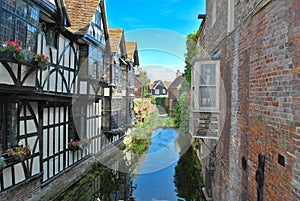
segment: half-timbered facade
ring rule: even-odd
[[[136,42],[125,42],[124,29],[109,29],[109,40],[110,42],[112,55],[111,66],[110,83],[104,87],[103,108],[103,130],[107,138],[112,142],[119,140],[128,130],[130,128],[134,126],[134,114],[133,110],[134,94],[134,68],[138,66],[139,62],[138,51]]]
[[[128,81],[127,82],[126,86],[127,94],[126,99],[127,97],[127,103],[125,108],[126,120],[126,126],[129,128],[134,126],[134,109],[135,87],[135,70],[139,65],[139,58],[138,54],[137,43],[133,41],[128,41],[130,42],[126,42],[127,55],[127,59],[126,61],[128,65],[126,71],[127,75],[126,76]]]
[[[1,24],[0,29],[0,43],[6,43],[7,52],[0,52],[0,147],[4,161],[0,174],[0,199],[25,199],[32,196],[29,191],[23,195],[1,194],[9,189],[17,189],[34,180],[35,192],[39,192],[44,187],[92,155],[97,154],[111,142],[101,133],[101,122],[103,86],[110,82],[110,44],[107,44],[108,36],[104,1],[94,0],[79,5],[77,1],[47,0],[34,1],[20,0],[1,0],[0,9]],[[39,68],[38,63],[31,62],[35,53],[48,59],[46,68]],[[12,44],[22,49],[13,50],[9,49]]]

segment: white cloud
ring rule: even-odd
[[[153,65],[149,65],[145,66],[142,66],[142,70],[147,72],[147,76],[150,80],[152,82],[156,81],[154,80],[159,80],[173,82],[176,77],[176,72],[177,70],[181,70],[180,68],[172,67],[173,68],[163,66]]]

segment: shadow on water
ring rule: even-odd
[[[89,172],[66,191],[61,194],[56,200],[63,200],[67,201],[71,200],[94,201],[117,201],[121,200],[152,201],[175,201],[179,200],[194,201],[199,201],[204,200],[201,189],[202,185],[202,180],[201,165],[196,154],[191,146],[184,150],[185,154],[180,154],[183,150],[181,147],[185,142],[180,141],[181,136],[173,129],[165,128],[153,133],[151,140],[151,145],[147,146],[146,154],[130,156],[131,162],[125,161],[119,161],[118,164],[131,164],[131,167],[128,167],[129,173],[119,172],[106,167],[99,162],[95,162]],[[117,157],[117,160],[125,159],[129,157]]]

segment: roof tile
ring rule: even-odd
[[[86,32],[90,24],[93,19],[94,13],[95,13],[100,2],[100,0],[80,0],[82,1],[74,0],[64,0],[65,5],[68,16],[69,19],[71,23],[71,27],[68,28],[68,30],[74,33],[84,35]]]

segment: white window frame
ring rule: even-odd
[[[218,112],[219,110],[219,97],[220,77],[220,61],[218,60],[203,60],[199,61],[196,61],[194,65],[193,66],[193,74],[192,81],[194,89],[194,109],[201,112],[205,112],[207,111],[214,112]],[[201,68],[202,68],[207,64],[214,64],[215,66],[215,84],[213,85],[208,85],[202,84],[200,83],[201,79],[200,79],[202,75],[201,74]],[[205,88],[203,87],[215,87],[215,105],[213,106],[205,106],[201,105],[201,103],[200,99],[202,98],[201,89],[201,88]]]
[[[159,89],[155,89],[155,94],[157,94],[158,95],[160,90]]]

